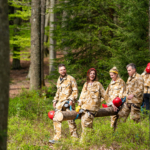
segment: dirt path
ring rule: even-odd
[[[25,89],[29,89],[29,82],[30,82],[28,78],[27,80],[27,76],[29,69],[30,62],[28,61],[21,61],[21,63],[22,69],[18,70],[10,70],[10,89],[9,93],[11,98],[15,97],[16,96],[21,92],[23,88]],[[44,76],[47,76],[48,74],[49,69],[48,64],[48,58],[44,58]],[[46,87],[47,86],[49,86],[49,84],[48,80],[45,80]],[[10,59],[10,63],[12,64],[12,59]]]

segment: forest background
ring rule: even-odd
[[[49,132],[53,134],[52,123],[47,117],[47,113],[52,107],[52,100],[56,90],[56,82],[59,76],[57,68],[59,63],[65,63],[68,74],[72,75],[76,79],[80,93],[84,82],[86,81],[86,74],[88,69],[94,67],[98,73],[98,79],[106,89],[110,81],[109,70],[114,66],[118,67],[120,76],[126,81],[128,77],[126,69],[126,65],[131,62],[136,64],[137,68],[137,72],[141,74],[144,70],[149,60],[150,53],[149,48],[149,4],[148,0],[89,0],[20,0],[8,0],[9,9],[10,54],[12,55],[13,62],[11,68],[16,70],[21,69],[21,60],[27,60],[31,62],[28,77],[30,81],[30,91],[25,91],[16,97],[11,99],[9,103],[8,149],[15,149],[16,147],[24,149],[50,149],[45,142],[53,136]],[[88,142],[81,148],[80,143],[74,143],[69,145],[70,141],[65,141],[51,148],[62,149],[89,149],[95,147],[95,149],[103,145],[107,147],[113,146],[119,149],[148,149],[148,117],[144,116],[141,124],[135,125],[130,119],[123,125],[118,128],[118,135],[109,137],[113,134],[110,128],[109,116],[103,119],[99,118],[96,119],[94,127],[96,134],[89,136],[96,140],[87,139]],[[44,57],[49,57],[49,75],[44,77],[43,70],[43,61]],[[44,87],[46,78],[50,83],[50,87]],[[65,123],[62,128],[65,128],[63,132],[65,139],[67,131]],[[58,53],[62,54],[62,58],[55,58]],[[78,119],[77,123],[79,132],[81,130]],[[139,133],[131,131],[135,127]],[[101,126],[101,130],[99,130],[98,126]],[[124,128],[128,126],[128,131]],[[99,139],[96,135],[100,135]],[[99,140],[102,142],[97,143]],[[42,130],[42,132],[37,131]]]

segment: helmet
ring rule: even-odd
[[[48,116],[52,121],[54,116],[55,111],[51,111],[49,113],[48,111]]]
[[[117,97],[113,100],[113,104],[117,107],[121,106],[122,104],[122,100],[118,97]]]
[[[148,63],[147,66],[150,66],[150,63]]]
[[[150,73],[150,66],[147,66],[146,68],[146,72],[149,73]]]
[[[102,104],[103,109],[104,108],[107,108],[108,107],[107,104]]]

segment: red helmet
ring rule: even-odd
[[[55,111],[51,111],[49,113],[48,111],[48,116],[52,121],[54,116]]]
[[[146,72],[149,73],[150,73],[150,66],[147,66],[146,68]]]
[[[118,97],[117,97],[113,100],[113,104],[117,107],[121,106],[122,104],[122,100]]]
[[[107,104],[102,104],[103,109],[104,108],[107,108],[108,107]]]
[[[150,63],[148,63],[147,66],[150,66]]]

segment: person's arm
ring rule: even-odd
[[[75,103],[75,102],[77,99],[78,95],[78,91],[77,84],[74,78],[71,79],[71,84],[72,92],[70,96],[68,98],[69,100]]]
[[[105,94],[106,96],[105,92],[106,93],[104,88],[103,87],[101,83],[100,84],[100,92],[101,98],[105,99]]]
[[[58,82],[57,84],[57,91],[54,98],[53,103],[53,104],[54,109],[56,104],[59,100],[59,94],[60,90],[59,92],[60,89],[58,87]]]
[[[132,94],[136,97],[140,97],[139,96],[143,95],[144,89],[144,81],[142,77],[139,77],[136,81],[137,87],[133,92]]]
[[[106,102],[108,106],[111,106],[112,104],[112,102],[109,102],[109,86],[111,85],[109,85],[106,90],[104,99],[105,99]]]
[[[85,92],[86,82],[83,86],[82,91],[80,95],[80,97],[78,101],[78,105],[81,106],[83,103],[83,101],[85,97]]]
[[[126,85],[124,81],[121,81],[119,84],[121,88],[119,92],[119,98],[124,98],[124,93],[126,89]]]

